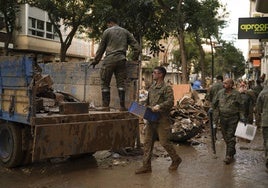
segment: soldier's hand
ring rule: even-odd
[[[245,124],[247,123],[247,122],[246,118],[242,117],[241,119],[240,117],[240,121]]]
[[[95,66],[99,63],[97,61],[93,60],[91,64],[89,65],[93,67],[94,70]]]
[[[154,112],[158,112],[160,110],[160,106],[158,105],[156,105],[152,107],[152,111]]]

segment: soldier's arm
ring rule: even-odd
[[[174,97],[173,90],[171,86],[167,86],[165,90],[164,97],[164,99],[162,103],[158,104],[160,107],[160,111],[165,112],[165,111],[169,111],[174,105]]]
[[[128,34],[128,44],[132,47],[133,51],[133,57],[132,57],[135,61],[139,59],[139,56],[141,52],[141,48],[139,44],[132,34],[130,32],[126,33]]]
[[[96,62],[99,62],[101,59],[106,49],[107,45],[107,39],[108,37],[106,32],[105,31],[102,37],[101,41],[98,48],[96,52],[96,55],[94,59]]]

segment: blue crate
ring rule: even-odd
[[[136,102],[132,102],[132,103],[128,110],[129,112],[134,114],[149,121],[157,121],[159,119],[160,115],[160,114],[156,112],[151,112],[153,111],[149,108],[145,106],[141,105]]]

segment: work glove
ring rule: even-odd
[[[156,105],[152,107],[152,111],[154,112],[158,112],[160,110],[160,106],[158,105]]]
[[[97,61],[93,60],[91,64],[89,65],[93,67],[94,70],[95,66],[99,63]]]

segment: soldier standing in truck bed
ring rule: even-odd
[[[127,30],[117,25],[117,19],[113,17],[110,17],[106,20],[108,28],[104,32],[95,57],[92,63],[93,68],[98,64],[102,57],[105,51],[106,52],[101,69],[100,74],[101,82],[102,98],[102,102],[103,110],[109,111],[110,99],[110,84],[113,73],[115,76],[117,86],[120,102],[120,111],[126,111],[125,104],[125,80],[127,76],[126,69],[126,53],[128,49],[129,44],[133,49],[133,60],[138,60],[141,49],[139,43],[135,39],[133,35]]]

